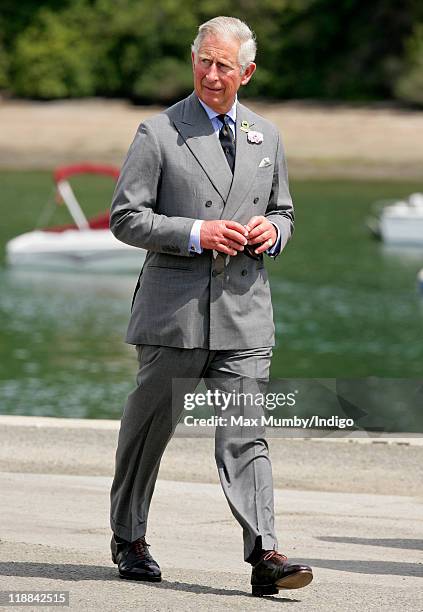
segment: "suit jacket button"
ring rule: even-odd
[[[209,200],[205,202],[205,206],[207,207],[211,207],[212,206],[212,202],[213,201]]]
[[[247,269],[243,269],[241,272],[242,276],[246,276],[248,273]]]
[[[257,204],[259,201],[259,197],[255,197],[253,201],[254,204]]]

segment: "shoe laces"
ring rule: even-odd
[[[264,556],[262,558],[263,561],[267,561],[271,559],[274,561],[281,563],[284,563],[288,558],[287,556],[274,550],[271,550],[266,552]]]
[[[135,553],[141,558],[145,558],[149,556],[149,553],[148,548],[150,545],[146,542],[144,537],[141,537],[136,540],[133,544]]]

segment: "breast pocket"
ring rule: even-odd
[[[273,164],[270,166],[260,168],[259,166],[256,176],[256,181],[260,183],[263,182],[268,182],[272,183],[274,167]]]

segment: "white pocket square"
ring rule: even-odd
[[[259,168],[266,167],[272,165],[272,163],[268,157],[266,157],[262,159],[259,165]]]

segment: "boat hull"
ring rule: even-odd
[[[125,271],[131,272],[140,271],[145,259],[146,251],[142,249],[125,244],[117,240],[109,230],[88,230],[68,230],[60,232],[36,231],[25,233],[11,240],[6,246],[6,260],[9,265],[15,267],[57,270],[66,270],[118,272]]]
[[[423,245],[423,216],[408,217],[400,216],[390,216],[386,215],[381,217],[380,224],[380,234],[385,243],[394,244]]]

